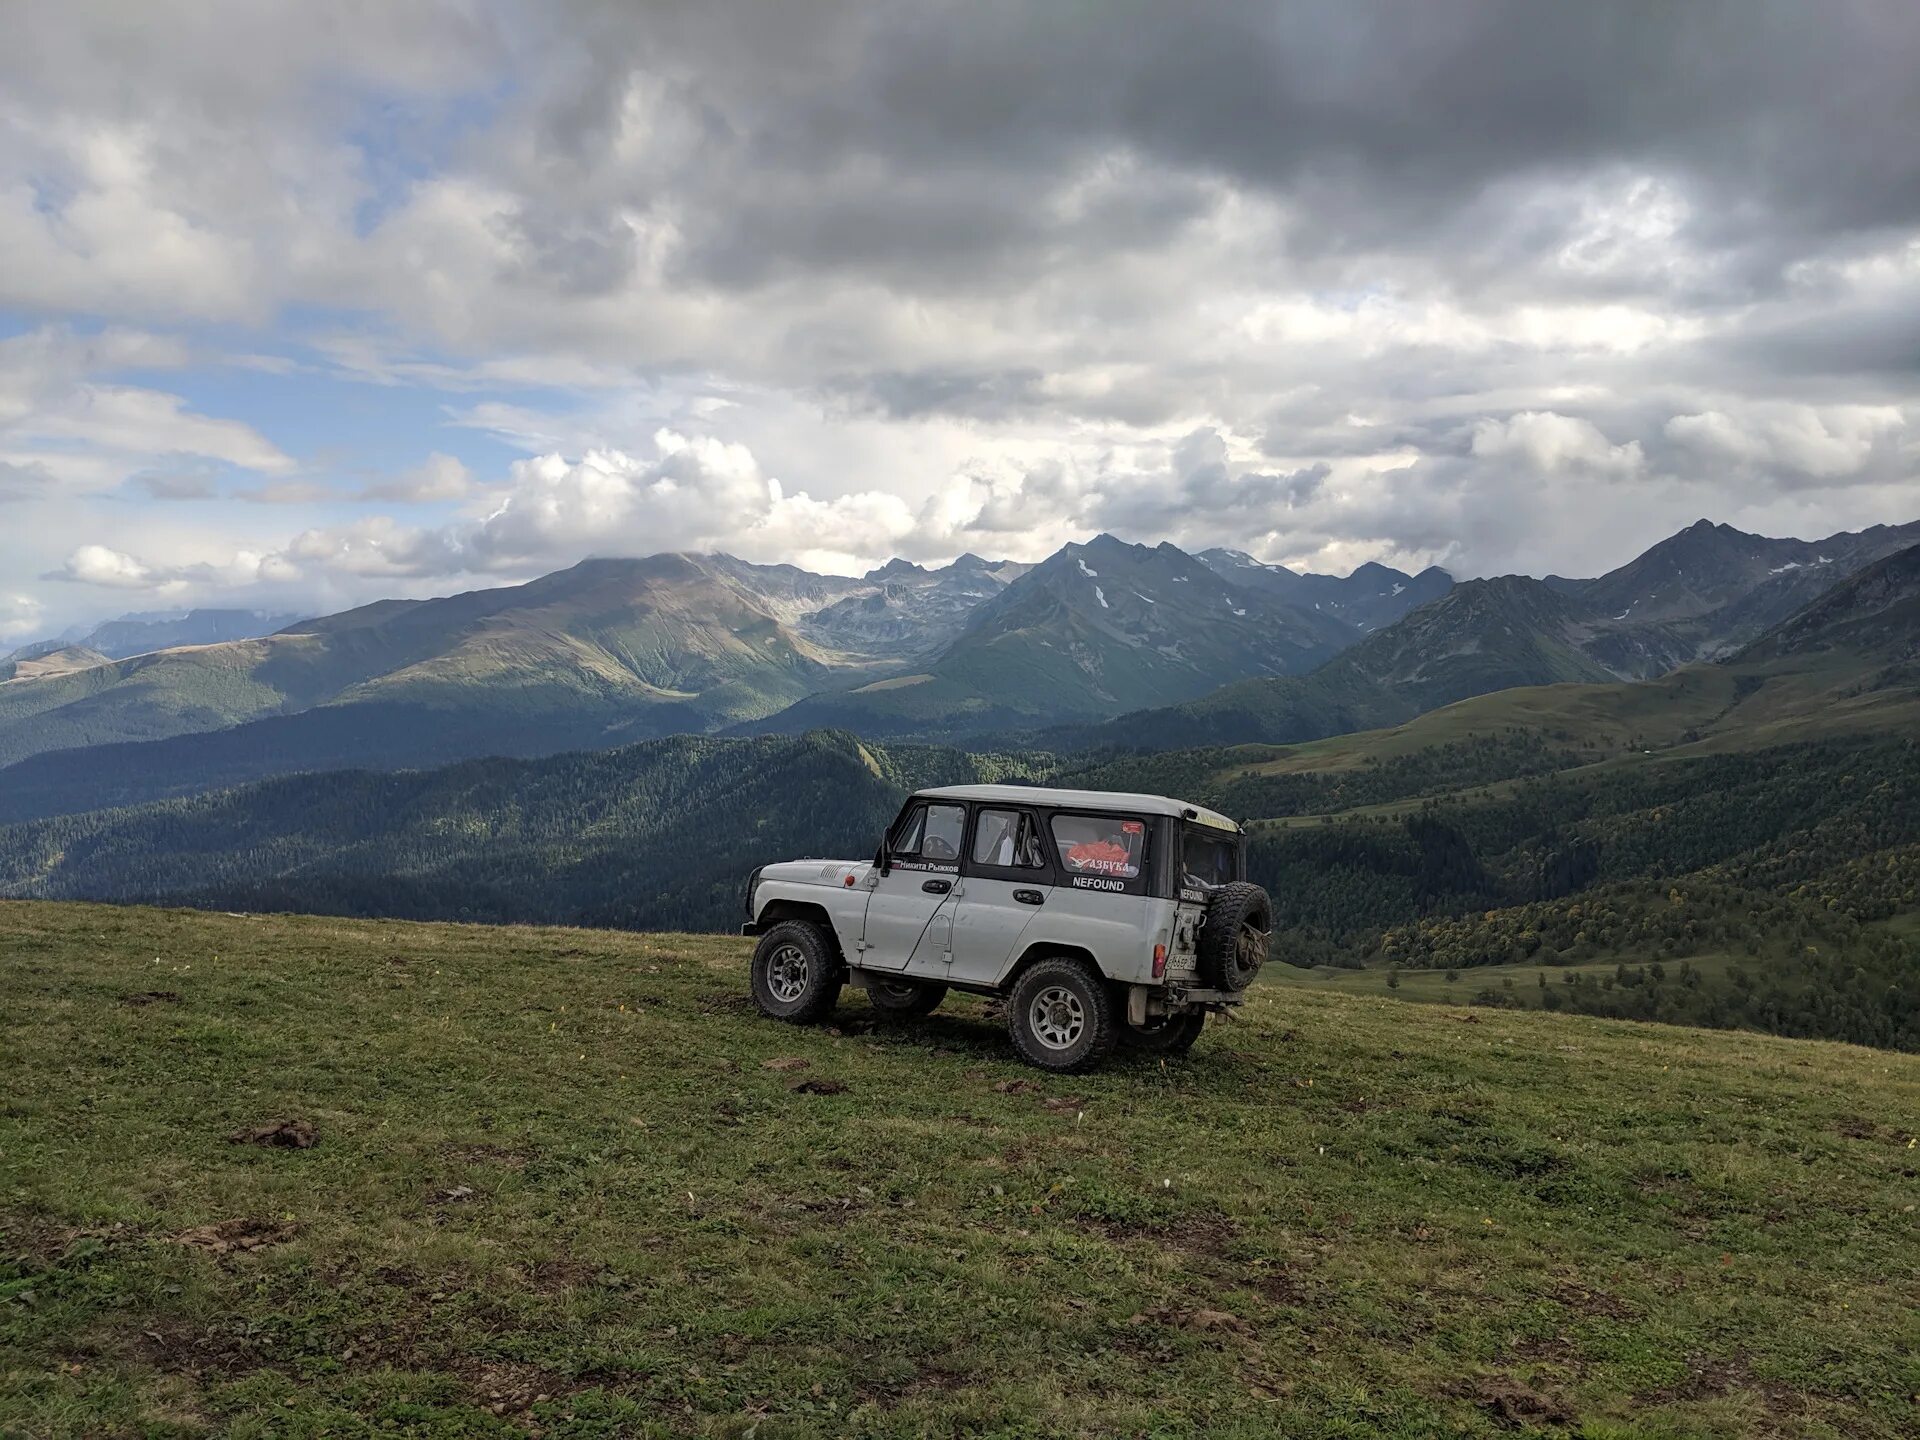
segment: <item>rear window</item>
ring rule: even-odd
[[[999,868],[1044,869],[1047,863],[1040,838],[1031,817],[1022,811],[983,809],[977,817],[972,859],[975,864]]]
[[[1181,848],[1181,888],[1208,888],[1228,884],[1236,878],[1237,860],[1237,846],[1234,840],[1200,827],[1184,827]]]
[[[1138,893],[1144,889],[1147,864],[1147,826],[1141,819],[1121,816],[1064,814],[1052,817],[1051,827],[1061,866],[1069,886]]]

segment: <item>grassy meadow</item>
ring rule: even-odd
[[[1264,980],[1241,1018],[1210,1026],[1188,1063],[1122,1062],[1093,1077],[1050,1078],[1019,1065],[980,1002],[961,998],[927,1021],[884,1027],[851,991],[832,1029],[796,1030],[759,1019],[745,999],[746,942],[720,937],[398,923],[12,902],[0,904],[0,1428],[6,1436],[1245,1436],[1913,1436],[1920,1420],[1920,1057],[1750,1035],[1446,1006]],[[254,1142],[282,1121],[311,1126],[311,1148]]]

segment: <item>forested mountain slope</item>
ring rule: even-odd
[[[748,740],[677,736],[620,749],[524,761],[480,759],[432,771],[379,774],[357,771],[285,777],[199,798],[0,828],[0,894],[137,899],[232,908],[670,928],[723,929],[737,923],[744,874],[757,862],[800,855],[867,857],[908,790],[920,785],[988,781],[1035,772],[1037,760],[915,747],[880,748],[839,733]]]

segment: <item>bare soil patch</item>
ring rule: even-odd
[[[273,1148],[307,1149],[317,1144],[318,1136],[312,1122],[302,1119],[276,1119],[254,1127],[244,1127],[229,1134],[227,1138],[229,1143],[258,1145]]]
[[[217,1255],[254,1251],[286,1243],[298,1233],[299,1227],[296,1223],[256,1218],[238,1218],[190,1228],[171,1236],[173,1243]]]

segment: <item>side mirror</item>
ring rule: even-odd
[[[890,859],[884,838],[878,847],[873,863],[878,872],[883,876],[891,872]]]

